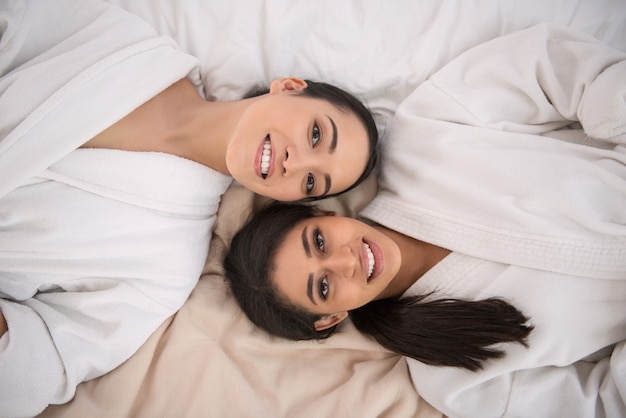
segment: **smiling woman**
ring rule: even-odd
[[[258,96],[230,102],[208,102],[201,97],[187,78],[178,81],[119,121],[85,143],[82,148],[106,148],[136,151],[156,151],[168,153],[194,161],[231,176],[242,185],[260,195],[283,201],[328,197],[354,188],[369,175],[376,164],[378,135],[372,116],[362,103],[345,91],[328,84],[292,78],[280,78],[272,82],[268,93]]]
[[[371,226],[352,218],[332,216],[311,206],[275,202],[267,206],[253,216],[234,237],[224,263],[228,280],[234,296],[251,321],[271,334],[294,340],[323,339],[333,334],[341,322],[349,316],[367,319],[357,322],[361,329],[376,336],[379,341],[393,350],[432,365],[445,365],[477,370],[485,360],[503,356],[504,351],[489,346],[503,342],[515,342],[523,345],[533,327],[526,324],[527,318],[513,306],[500,299],[469,301],[457,299],[439,299],[424,301],[428,294],[399,299],[415,282],[448,256],[450,252],[443,248],[420,241],[379,226]],[[404,346],[396,344],[400,333],[413,335]],[[368,312],[382,302],[384,309],[376,311],[375,320]],[[376,328],[363,323],[375,322]]]
[[[281,297],[312,313],[327,315],[347,316],[347,312],[364,305],[373,300],[384,296],[397,274],[400,267],[401,257],[398,245],[379,230],[368,226],[354,219],[331,216],[323,216],[303,220],[287,233],[283,242],[277,249],[273,271],[273,282]]]
[[[236,180],[257,193],[281,200],[295,200],[314,197],[318,198],[336,194],[353,187],[364,179],[364,174],[369,173],[375,164],[376,134],[375,126],[358,101],[341,90],[328,85],[292,78],[281,78],[272,83],[268,94],[249,99],[238,120],[228,143],[225,156],[227,169]]]

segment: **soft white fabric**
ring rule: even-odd
[[[390,118],[400,102],[421,83],[449,61],[468,49],[502,35],[526,28],[541,22],[556,22],[584,31],[620,50],[626,50],[626,11],[623,0],[475,0],[472,1],[444,0],[417,1],[413,0],[258,0],[202,0],[108,0],[146,19],[161,34],[173,36],[183,50],[199,58],[203,83],[209,95],[216,100],[238,99],[254,84],[268,85],[274,78],[284,76],[300,76],[334,83],[358,95],[375,111],[383,134]]]
[[[458,369],[429,367],[410,359],[409,365],[416,388],[427,401],[451,417],[552,417],[618,417],[626,415],[624,392],[626,385],[624,343],[626,332],[626,164],[624,141],[626,76],[624,54],[609,48],[584,35],[551,25],[542,25],[489,42],[465,53],[438,72],[401,104],[393,122],[390,142],[385,146],[379,194],[360,214],[397,231],[455,251],[415,284],[409,292],[438,290],[438,294],[475,299],[502,295],[529,316],[536,328],[531,335],[529,348],[506,345],[507,358],[487,363],[483,371],[475,373]]]
[[[176,81],[186,76],[196,85],[200,85],[197,59],[181,52],[172,38],[157,36],[153,29],[142,20],[106,3],[96,0],[78,3],[69,1],[14,0],[0,4],[0,27],[3,31],[0,41],[0,112],[3,116],[0,131],[0,197],[27,179],[36,175],[73,149],[82,144]],[[94,91],[104,91],[95,97]]]
[[[626,158],[624,122],[626,118],[626,55],[596,42],[593,38],[552,25],[542,25],[497,39],[463,54],[414,91],[399,108],[393,122],[391,137],[384,149],[379,194],[362,214],[406,234],[419,230],[420,239],[461,253],[504,263],[591,277],[623,279],[626,268]],[[587,138],[577,123],[578,119],[584,128],[588,123],[603,141]],[[596,125],[600,119],[609,127],[605,132]],[[606,97],[605,103],[599,103],[598,96]],[[594,104],[586,103],[590,96]]]
[[[206,259],[211,231],[221,196],[230,183],[230,178],[197,163],[165,154],[75,148],[180,78],[197,75],[196,60],[178,50],[172,40],[158,36],[141,20],[113,6],[97,1],[15,1],[3,5],[1,15],[3,31],[0,46],[0,111],[2,115],[0,143],[0,307],[10,330],[0,339],[0,416],[33,416],[50,404],[70,401],[78,384],[111,371],[134,353],[166,318],[181,308],[199,278]],[[123,39],[115,34],[123,30]]]
[[[626,353],[624,349],[626,338],[626,280],[602,280],[535,270],[486,261],[457,253],[452,253],[420,279],[407,291],[406,295],[436,292],[433,297],[457,297],[467,299],[479,299],[495,296],[503,298],[526,314],[535,328],[528,337],[529,349],[520,345],[504,344],[498,346],[506,352],[505,358],[487,362],[482,371],[474,372],[455,368],[429,366],[412,359],[407,360],[413,381],[421,396],[450,417],[521,417],[536,418],[565,417],[578,418],[607,417],[618,418],[626,416]]]

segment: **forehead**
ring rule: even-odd
[[[307,258],[305,252],[303,244],[302,235],[305,227],[310,219],[300,222],[287,233],[282,243],[278,246],[276,254],[274,258],[272,279],[279,293],[291,301],[301,293],[306,290],[306,282],[308,279],[308,274],[305,263]],[[302,292],[297,291],[301,288]]]
[[[274,259],[274,270],[277,271],[280,266],[279,258],[284,258],[289,259],[289,256],[300,253],[304,258],[305,254],[302,239],[302,234],[304,230],[313,219],[304,219],[295,224],[285,235],[283,241],[278,245]]]
[[[341,192],[353,185],[355,181],[359,178],[365,169],[370,151],[370,147],[367,132],[363,124],[360,120],[354,113],[341,109],[337,109],[332,115],[327,115],[332,118],[337,130],[337,144],[333,152],[328,155],[328,164],[324,167],[326,172],[331,176],[332,186],[329,193],[332,194]],[[328,138],[329,143],[332,138]]]

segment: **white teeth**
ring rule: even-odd
[[[269,170],[269,163],[271,155],[271,150],[270,141],[266,139],[264,144],[263,149],[261,160],[261,172],[263,176],[266,176]]]
[[[374,270],[375,263],[375,259],[373,253],[368,244],[364,242],[364,244],[366,251],[368,259],[368,279],[371,277]]]

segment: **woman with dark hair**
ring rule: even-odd
[[[332,216],[309,205],[274,202],[257,212],[235,236],[224,262],[227,278],[235,299],[251,321],[270,334],[293,340],[325,339],[335,333],[343,320],[350,317],[357,329],[372,336],[385,347],[408,358],[415,383],[417,366],[429,384],[416,383],[417,391],[429,402],[429,391],[445,391],[452,383],[467,382],[456,405],[474,404],[487,415],[503,407],[507,413],[524,415],[550,410],[540,401],[533,403],[548,386],[554,387],[553,402],[562,407],[559,399],[566,399],[568,407],[588,411],[597,402],[594,396],[580,394],[576,388],[579,383],[588,387],[604,382],[599,394],[606,411],[620,410],[622,401],[614,390],[619,374],[620,348],[615,346],[614,371],[609,366],[611,348],[626,339],[626,281],[592,279],[492,262],[453,252],[377,225],[371,226],[351,218]],[[512,397],[525,396],[524,409],[515,403],[502,406],[506,399],[488,396],[493,391],[507,393]],[[445,405],[434,405],[439,409],[451,409]],[[609,352],[593,354],[603,349]]]
[[[369,226],[355,219],[332,216],[312,206],[274,203],[263,208],[236,234],[224,262],[232,292],[242,309],[254,323],[271,334],[294,340],[325,339],[335,332],[338,324],[350,315],[359,329],[375,336],[378,341],[392,350],[432,365],[461,367],[474,371],[480,369],[482,361],[503,356],[503,351],[489,346],[501,342],[516,342],[526,346],[526,338],[532,329],[524,315],[507,302],[494,298],[477,301],[429,298],[429,294],[400,298],[420,277],[450,253],[445,249],[412,239],[379,226]]]
[[[80,382],[102,376],[130,357],[162,322],[181,307],[198,281],[207,256],[211,234],[221,197],[233,180],[256,193],[277,200],[321,199],[351,189],[368,176],[376,163],[378,134],[371,113],[354,96],[329,84],[287,77],[275,79],[265,95],[233,101],[207,101],[197,58],[182,52],[171,38],[160,36],[145,21],[103,1],[17,1],[3,8],[0,27],[0,231],[0,411],[9,416],[35,416],[48,405],[68,402]]]
[[[275,79],[266,94],[228,102],[210,102],[202,99],[189,79],[183,78],[84,144],[82,148],[106,148],[136,151],[158,151],[189,159],[231,176],[242,185],[260,195],[283,201],[292,201],[304,199],[319,199],[342,193],[355,187],[371,173],[377,160],[378,133],[372,115],[360,101],[347,92],[330,84],[293,78]]]
[[[375,337],[384,346],[407,357],[412,379],[421,396],[448,416],[547,416],[626,417],[626,160],[624,152],[626,133],[626,56],[588,36],[548,23],[499,38],[464,53],[419,86],[397,109],[384,150],[378,194],[358,215],[376,224],[373,228],[345,218],[321,217],[310,209],[296,209],[305,215],[281,215],[296,208],[274,207],[253,219],[234,240],[226,264],[234,295],[253,322],[273,334],[295,339],[323,338],[331,334],[339,322],[349,315],[358,329]]]

